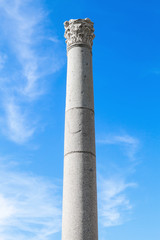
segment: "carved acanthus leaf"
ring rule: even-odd
[[[70,21],[66,21],[64,24],[65,28],[65,32],[64,36],[66,39],[66,43],[68,48],[75,44],[84,44],[91,48],[92,48],[93,42],[94,37],[95,37],[94,33],[93,22],[88,18],[84,19],[78,19],[74,20],[72,18]]]

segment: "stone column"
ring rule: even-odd
[[[62,240],[98,240],[97,213],[97,198],[96,175],[95,137],[94,114],[93,80],[92,71],[92,42],[95,36],[94,33],[93,23],[87,18],[85,19],[80,19],[67,21],[64,23],[65,29],[65,35],[67,47],[67,81],[66,102],[65,125],[65,135],[64,158],[64,169],[63,192],[63,206],[62,229]]]

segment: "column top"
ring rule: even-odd
[[[94,31],[94,26],[93,28],[94,23],[88,18],[84,18],[86,19],[73,19],[64,22],[65,32],[64,36],[66,39],[67,48],[68,50],[72,47],[74,46],[81,45],[88,46],[86,47],[92,48],[93,42],[94,36],[95,38]]]

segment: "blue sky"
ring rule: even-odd
[[[104,240],[125,240],[160,239],[159,219],[160,213],[159,203],[160,199],[159,179],[160,159],[160,115],[159,111],[160,101],[159,93],[160,85],[160,34],[159,30],[160,14],[160,2],[155,0],[113,1],[86,1],[82,0],[78,3],[72,0],[68,1],[48,0],[0,0],[0,30],[1,34],[0,49],[0,204],[0,240],[61,240],[61,216],[62,194],[63,164],[64,115],[65,107],[66,67],[66,51],[63,22],[72,18],[84,18],[88,17],[95,23],[95,36],[93,50],[93,65],[96,125],[96,142],[97,164],[98,194],[99,231],[99,239]]]

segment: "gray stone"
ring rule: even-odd
[[[68,59],[67,64],[67,80],[66,103],[65,126],[64,162],[63,198],[62,236],[62,240],[98,240],[97,213],[97,197],[96,174],[95,138],[94,115],[93,79],[92,72],[92,43],[94,35],[93,23],[88,19],[69,20],[65,22],[65,34],[68,54],[67,55]]]

